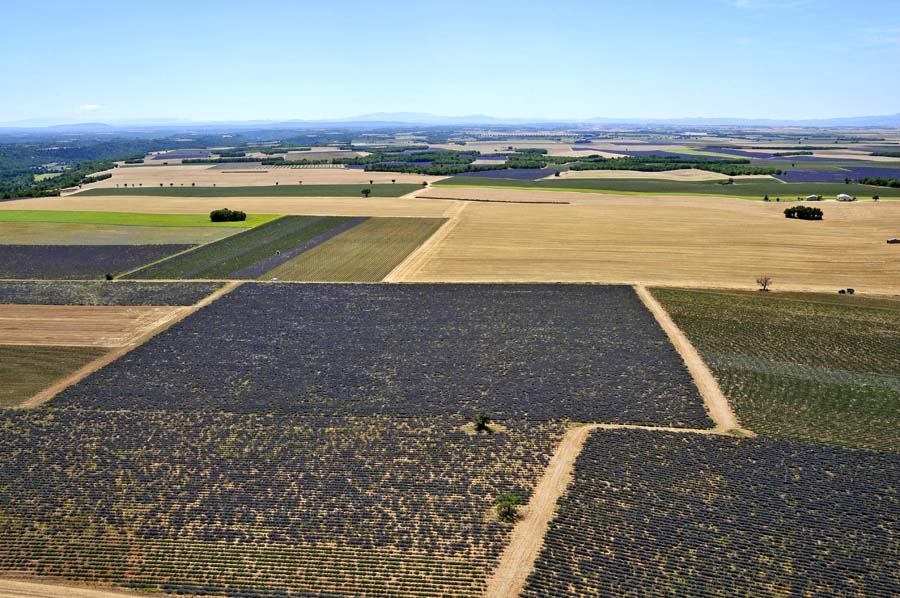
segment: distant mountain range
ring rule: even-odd
[[[259,128],[341,127],[370,127],[408,125],[434,126],[571,125],[594,125],[598,126],[629,125],[695,126],[704,127],[726,126],[747,127],[900,127],[900,114],[819,119],[763,119],[719,117],[715,118],[698,117],[661,119],[657,118],[620,118],[600,117],[584,119],[507,118],[484,115],[445,116],[414,112],[380,112],[334,119],[304,120],[300,119],[286,120],[216,121],[208,122],[166,118],[150,119],[125,119],[106,122],[79,122],[48,118],[37,118],[20,121],[0,123],[0,132],[31,131],[38,129],[63,132],[113,132],[126,130],[224,128],[229,127],[238,129]]]

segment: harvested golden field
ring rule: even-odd
[[[782,205],[721,198],[613,196],[547,192],[542,196],[579,201],[570,205],[535,205],[472,203],[455,220],[451,231],[414,270],[404,272],[403,281],[581,281],[689,286],[754,288],[757,275],[771,275],[777,290],[815,290],[833,292],[848,285],[860,292],[900,294],[900,248],[884,241],[900,233],[900,202],[853,204],[822,203],[825,220],[816,222],[785,219]],[[501,199],[527,198],[528,191],[464,190]]]
[[[393,179],[398,183],[409,183],[420,184],[424,181],[433,182],[446,177],[384,172],[369,172],[359,169],[337,168],[295,168],[272,166],[261,167],[248,165],[238,168],[233,164],[228,164],[229,168],[215,168],[211,165],[181,165],[122,167],[106,171],[113,177],[85,186],[81,190],[97,188],[114,188],[118,185],[159,187],[161,182],[165,187],[172,185],[189,187],[193,183],[198,186],[270,186],[278,183],[282,185],[313,184],[349,184],[390,183]]]
[[[69,347],[10,345],[0,345],[0,408],[16,406],[58,380],[63,378],[106,353],[107,349],[96,347]],[[0,597],[5,596],[0,585]]]
[[[182,227],[111,225],[72,223],[38,222],[0,222],[0,238],[4,244],[39,245],[130,245],[153,244],[200,244],[219,240],[244,230],[236,227]]]
[[[159,327],[189,309],[184,307],[83,306],[27,305],[0,305],[0,345],[25,345],[87,347],[120,347],[135,341],[146,333]]]
[[[453,209],[455,202],[449,201],[420,200],[410,198],[310,197],[251,197],[205,198],[137,196],[68,196],[29,199],[0,202],[0,210],[62,210],[184,214],[208,214],[211,210],[223,207],[242,210],[250,214],[362,216],[433,217],[441,217],[449,210]]]

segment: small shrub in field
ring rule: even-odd
[[[212,222],[222,222],[245,221],[247,217],[245,212],[237,210],[231,210],[227,208],[217,210],[213,210],[210,214],[210,218]]]
[[[371,189],[367,188],[365,188],[361,190],[361,193],[365,199],[369,197],[371,193]]]
[[[473,421],[475,428],[475,432],[491,432],[489,425],[491,421],[491,418],[488,412],[484,411],[480,411],[473,417]]]
[[[518,511],[521,501],[520,497],[514,494],[509,493],[498,496],[495,504],[498,517],[503,521],[514,522],[518,516]]]

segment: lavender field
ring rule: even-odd
[[[73,246],[0,245],[0,279],[102,279],[107,273],[117,275],[190,248],[193,245],[119,245]]]
[[[855,182],[859,179],[879,177],[900,179],[900,168],[853,167],[849,167],[836,171],[823,171],[789,170],[782,174],[774,177],[788,183],[813,183],[817,182],[828,183],[841,183],[848,179]]]
[[[434,285],[246,284],[56,397],[53,405],[100,409],[215,410],[322,415],[470,415],[484,408],[499,418],[559,419],[707,428],[711,425],[688,370],[655,321],[630,287],[587,285]],[[208,367],[212,364],[231,364],[228,368]]]

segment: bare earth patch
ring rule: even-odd
[[[16,345],[71,346],[115,347],[125,345],[188,308],[181,307],[89,306],[20,305],[0,305],[0,344]]]

